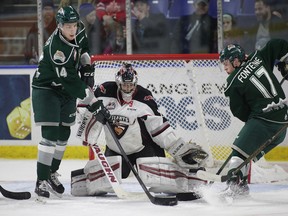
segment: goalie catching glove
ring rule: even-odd
[[[285,62],[279,61],[276,65],[278,69],[281,73],[281,74],[285,80],[288,80],[288,64]]]
[[[180,138],[173,144],[171,146],[167,151],[175,160],[175,161],[180,167],[189,169],[198,167],[203,166],[203,165],[208,157],[208,155],[200,146],[195,143],[191,142],[186,143]]]

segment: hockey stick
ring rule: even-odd
[[[105,124],[111,135],[116,144],[120,151],[125,161],[129,167],[132,171],[137,180],[142,188],[149,199],[153,204],[158,205],[173,206],[178,204],[178,200],[177,200],[176,196],[160,196],[162,197],[157,196],[153,196],[149,191],[144,183],[133,166],[128,157],[126,153],[120,143],[113,130],[108,122],[105,123],[107,124]]]
[[[223,170],[226,166],[230,160],[232,156],[232,153],[231,153],[222,165],[218,170],[215,175],[220,175]],[[209,183],[210,185],[214,183],[214,181],[209,181]]]
[[[96,144],[92,144],[94,145],[90,145],[91,148],[98,161],[101,166],[102,169],[110,183],[114,191],[118,198],[123,199],[129,199],[133,198],[134,200],[137,199],[141,199],[146,198],[145,194],[141,193],[132,193],[125,191],[119,182],[108,161],[104,154],[103,155],[101,148]]]
[[[9,191],[5,189],[0,185],[0,191],[4,197],[12,199],[20,200],[24,200],[32,198],[31,197],[31,193],[29,192],[15,192]]]
[[[219,169],[216,173],[216,175],[220,175],[223,170],[226,166],[230,160],[232,156],[232,153],[231,153]],[[288,72],[282,79],[280,82],[280,84],[281,86],[287,77],[288,75]],[[213,184],[214,182],[215,181],[210,181],[209,184]]]
[[[285,80],[286,80],[288,76],[288,72],[282,79],[280,82],[280,85],[282,85]]]
[[[284,126],[279,129],[276,134],[269,139],[256,150],[239,165],[233,172],[226,175],[219,175],[211,173],[201,170],[197,171],[197,177],[204,180],[211,181],[221,182],[225,182],[232,176],[238,173],[241,169],[243,167],[246,165],[253,159],[263,150],[273,142],[283,131],[287,129],[288,124],[284,124]]]

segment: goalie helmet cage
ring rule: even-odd
[[[92,63],[95,64],[95,84],[98,85],[107,81],[115,81],[115,75],[124,62],[131,63],[133,67],[138,73],[138,84],[150,90],[152,93],[159,107],[159,111],[168,119],[170,124],[175,130],[177,135],[183,138],[187,142],[191,140],[202,146],[210,155],[207,163],[207,167],[212,168],[219,168],[231,152],[231,146],[235,138],[242,127],[243,123],[232,115],[229,106],[229,100],[224,95],[224,89],[227,76],[226,72],[222,70],[218,54],[135,54],[131,55],[96,55],[91,58]],[[98,140],[99,146],[105,146],[105,138],[102,132]],[[90,152],[89,157],[92,160],[94,154]]]

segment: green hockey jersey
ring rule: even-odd
[[[43,48],[43,52],[40,57],[39,61],[39,65],[33,77],[32,84],[33,88],[47,88],[56,90],[60,94],[82,99],[86,96],[85,91],[87,87],[85,83],[81,80],[78,73],[78,69],[80,62],[80,58],[82,54],[86,52],[89,53],[88,41],[83,23],[79,23],[79,27],[75,41],[69,42],[63,37],[58,28],[54,32],[49,38],[45,44]]]
[[[275,61],[288,54],[288,44],[286,40],[274,39],[269,41],[265,47],[262,50],[251,53],[245,61],[228,76],[226,86],[224,91],[225,96],[229,97],[230,103],[230,108],[234,116],[245,122],[251,118],[260,118],[264,120],[279,123],[288,122],[287,111],[287,103],[284,92],[279,82],[273,72]]]

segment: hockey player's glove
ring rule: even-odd
[[[90,112],[94,113],[93,114],[96,118],[96,120],[105,125],[106,121],[110,121],[111,116],[109,110],[105,108],[102,102],[102,100],[99,100],[97,101],[91,105],[90,104],[87,108]]]
[[[275,65],[279,68],[278,69],[281,73],[281,74],[285,80],[288,80],[288,64],[286,62],[282,62],[280,61]]]
[[[191,141],[187,143],[182,140],[183,139],[178,139],[168,150],[168,152],[175,160],[178,165],[183,168],[189,168],[187,169],[196,168],[202,166],[207,158],[208,158],[208,154],[198,145],[192,142]]]
[[[82,80],[90,87],[93,88],[94,84],[94,65],[83,65],[85,66],[81,66],[79,70],[80,71],[81,79]]]

